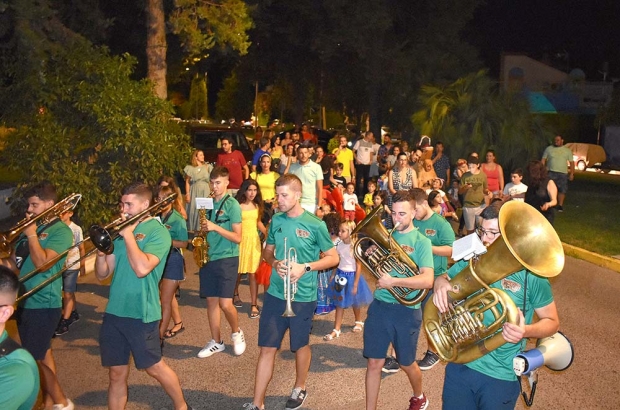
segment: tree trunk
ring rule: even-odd
[[[165,26],[165,18],[163,0],[147,0],[146,12],[147,14],[147,46],[146,51],[148,67],[147,78],[153,82],[155,86],[155,94],[162,99],[167,99],[167,87],[166,76],[167,72],[166,57],[167,48]]]

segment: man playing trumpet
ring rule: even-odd
[[[55,374],[55,365],[51,349],[51,341],[62,314],[62,280],[59,278],[20,302],[17,312],[17,324],[22,345],[35,359],[39,369],[42,389],[46,403],[60,405],[60,409],[72,410],[75,406],[65,395]],[[12,256],[2,261],[4,265],[20,272],[21,277],[36,269],[43,268],[53,259],[59,259],[45,270],[24,281],[23,286],[26,292],[53,276],[64,267],[65,258],[56,258],[70,247],[74,241],[71,229],[55,217],[46,224],[32,223],[25,228]],[[24,195],[28,203],[28,216],[34,218],[53,207],[57,200],[56,187],[48,182],[41,182],[28,189]]]
[[[296,370],[296,378],[293,390],[285,408],[289,410],[302,407],[307,395],[305,386],[311,362],[311,350],[309,344],[309,339],[317,298],[317,271],[337,266],[339,259],[325,224],[315,216],[301,207],[302,182],[295,174],[285,174],[276,181],[276,198],[280,212],[273,216],[262,257],[273,267],[269,287],[265,295],[264,305],[259,324],[259,339],[260,353],[256,369],[253,402],[244,407],[250,410],[263,409],[266,391],[273,374],[275,358],[287,328],[290,332],[290,350],[295,352]],[[289,275],[291,286],[287,286],[288,304],[284,296],[284,276]],[[294,315],[290,317],[282,317],[290,302]],[[297,263],[286,259],[293,253],[297,253]],[[319,259],[320,252],[324,252],[324,257]],[[282,247],[286,238],[287,248]]]

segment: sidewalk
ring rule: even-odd
[[[593,252],[562,242],[565,254],[565,255],[570,256],[587,261],[594,264],[620,273],[620,259],[617,259],[602,255],[597,254]]]

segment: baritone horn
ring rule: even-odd
[[[420,274],[418,266],[392,237],[395,227],[389,232],[382,224],[380,218],[383,207],[377,207],[366,216],[353,231],[351,235],[361,234],[365,236],[357,240],[354,245],[354,256],[362,264],[362,273],[376,280],[381,277],[379,270],[386,272],[394,271],[402,277],[410,277]],[[394,287],[388,290],[398,302],[406,306],[418,305],[426,296],[429,289],[416,289],[401,287]]]
[[[564,254],[561,242],[553,227],[539,211],[524,202],[511,201],[506,203],[500,208],[498,221],[501,236],[490,245],[486,253],[477,258],[472,258],[467,266],[449,282],[456,292],[448,292],[450,307],[448,311],[442,314],[433,303],[427,303],[424,310],[424,327],[430,341],[443,361],[458,363],[468,363],[496,349],[506,343],[502,335],[503,323],[517,324],[519,319],[519,310],[511,298],[502,290],[488,286],[524,268],[538,276],[545,277],[555,277],[562,271],[564,264]]]
[[[286,259],[286,273],[283,279],[284,282],[283,295],[286,301],[286,306],[284,311],[281,317],[292,317],[296,316],[292,308],[292,301],[294,301],[295,295],[297,291],[297,283],[291,283],[291,277],[292,263],[297,263],[297,252],[295,248],[291,247],[287,249],[287,238],[284,238],[284,255]]]
[[[60,216],[68,211],[73,210],[77,205],[81,199],[82,195],[77,193],[73,193],[51,207],[39,214],[33,217],[28,217],[21,220],[13,227],[9,231],[0,233],[0,260],[10,256],[14,245],[24,230],[29,226],[35,223],[47,224],[55,218]]]

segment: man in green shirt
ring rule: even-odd
[[[285,333],[289,329],[291,351],[295,352],[296,370],[296,377],[293,391],[285,406],[287,410],[297,409],[302,406],[307,396],[306,383],[311,361],[311,350],[309,344],[309,339],[317,298],[317,271],[334,267],[338,264],[339,258],[324,222],[301,206],[302,182],[295,174],[285,174],[276,181],[276,198],[280,212],[272,218],[263,255],[264,260],[273,267],[269,287],[265,297],[259,325],[259,341],[260,353],[256,371],[253,402],[245,405],[248,410],[258,410],[263,408],[266,391],[273,374],[275,359]],[[283,277],[289,272],[290,282],[296,286],[296,292],[290,295],[294,317],[282,317],[287,303],[284,296],[284,284]],[[296,251],[296,261],[288,260],[289,252],[293,247]]]
[[[558,135],[554,139],[553,145],[547,147],[543,153],[542,162],[546,166],[549,171],[549,178],[553,180],[558,189],[558,204],[557,208],[559,212],[563,212],[563,206],[568,186],[568,181],[572,181],[574,177],[574,161],[572,151],[568,148],[564,146],[564,141],[562,137]]]
[[[17,276],[8,268],[0,265],[0,387],[0,408],[6,409],[29,410],[33,408],[36,402],[39,390],[39,370],[33,357],[9,337],[4,325],[12,316],[19,286]]]
[[[35,359],[39,369],[43,393],[46,401],[51,401],[61,409],[72,410],[75,406],[65,395],[58,381],[55,370],[56,367],[51,348],[51,341],[62,313],[62,277],[57,279],[21,301],[16,314],[19,333],[22,345]],[[64,267],[65,257],[58,257],[73,245],[73,235],[71,229],[57,217],[38,225],[34,223],[25,228],[22,236],[17,243],[12,260],[21,277],[54,261],[49,269],[35,275],[22,283],[26,292],[60,272]],[[54,206],[57,200],[56,186],[48,182],[41,182],[28,189],[24,195],[28,203],[28,214],[32,217],[36,217]]]
[[[541,338],[553,335],[559,329],[559,320],[549,281],[545,278],[534,275],[525,270],[521,270],[489,285],[490,287],[504,291],[515,303],[519,310],[519,324],[504,323],[502,334],[507,343],[477,359],[465,364],[449,363],[446,367],[443,391],[443,409],[486,409],[490,410],[513,409],[519,396],[520,386],[513,369],[513,358],[522,350],[522,342],[528,338]],[[433,302],[441,313],[447,312],[449,308],[448,293],[454,290],[448,281],[468,266],[468,261],[461,260],[452,266],[447,273],[435,279]],[[477,232],[484,244],[489,246],[501,236],[499,225],[499,214],[500,204],[494,202],[481,213],[482,220]],[[487,325],[493,320],[493,316],[486,312],[483,321]],[[533,324],[534,312],[539,320]],[[525,302],[525,312],[521,311]]]
[[[114,251],[109,256],[98,250],[95,265],[95,275],[101,282],[113,275],[110,287],[109,298],[99,336],[100,350],[102,365],[109,368],[108,408],[115,410],[125,409],[128,395],[129,358],[132,354],[137,368],[143,370],[158,381],[172,400],[175,410],[186,410],[190,407],[186,403],[177,375],[162,359],[159,332],[159,324],[161,317],[161,307],[159,293],[159,284],[172,243],[170,234],[164,225],[157,219],[146,216],[120,230],[119,235],[114,241]],[[124,188],[121,196],[122,216],[123,220],[129,219],[149,209],[153,199],[153,191],[147,184],[136,182]]]

